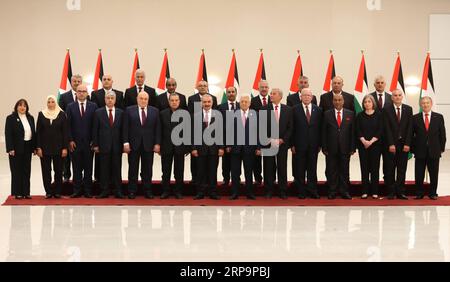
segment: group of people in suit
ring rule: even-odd
[[[360,113],[356,114],[354,96],[343,91],[343,79],[337,75],[332,81],[332,91],[321,95],[319,105],[309,86],[309,80],[305,75],[298,79],[299,92],[287,96],[287,104],[282,104],[283,92],[279,87],[270,89],[267,80],[259,81],[259,95],[255,97],[243,93],[237,101],[237,90],[234,86],[226,89],[227,102],[218,105],[216,97],[208,93],[208,83],[200,80],[197,85],[198,92],[187,99],[183,94],[176,92],[177,84],[175,79],[169,78],[166,83],[167,91],[159,95],[145,83],[145,71],[136,70],[136,85],[123,92],[114,89],[112,76],[105,74],[102,79],[103,88],[90,94],[80,75],[73,76],[71,80],[72,89],[58,98],[47,96],[46,106],[38,115],[36,127],[26,100],[21,99],[16,103],[13,113],[7,117],[5,129],[6,149],[9,156],[12,179],[10,193],[18,199],[30,199],[31,160],[33,152],[40,158],[46,198],[61,198],[62,183],[71,177],[70,163],[73,169],[73,198],[92,198],[93,170],[102,190],[96,198],[108,198],[112,192],[116,198],[126,198],[122,186],[122,153],[128,154],[128,198],[135,199],[140,175],[145,198],[154,199],[152,184],[154,153],[161,155],[163,199],[168,198],[173,190],[174,196],[181,200],[183,192],[185,157],[190,153],[192,182],[197,192],[194,199],[219,199],[217,175],[218,164],[221,157],[223,184],[228,187],[231,181],[231,200],[238,199],[240,193],[242,166],[244,170],[245,192],[248,199],[255,199],[254,184],[264,184],[266,198],[272,198],[276,181],[279,187],[278,196],[283,199],[288,198],[288,150],[292,152],[292,171],[298,198],[320,198],[317,187],[317,162],[320,151],[325,155],[328,198],[333,200],[339,195],[344,199],[351,199],[349,166],[351,156],[358,150],[362,180],[362,198],[378,198],[381,156],[383,160],[383,176],[388,189],[388,198],[408,199],[405,195],[405,176],[410,152],[415,154],[416,199],[425,198],[423,185],[426,168],[430,174],[429,199],[437,199],[439,160],[445,149],[446,137],[443,115],[432,111],[433,102],[430,97],[421,97],[421,112],[414,115],[411,107],[403,103],[404,92],[398,88],[390,94],[385,91],[385,79],[381,76],[376,77],[374,84],[376,91],[363,97]],[[184,112],[189,113],[191,129],[200,121],[199,127],[202,136],[213,128],[220,128],[224,141],[211,144],[202,138],[195,143],[195,136],[188,137],[188,143],[173,143],[174,129],[186,121],[172,116]],[[267,142],[262,142],[260,131],[266,132]],[[172,166],[176,185],[170,185]],[[227,114],[234,114],[230,123]],[[275,147],[275,154],[266,153]],[[54,172],[54,184],[52,184],[52,168]]]

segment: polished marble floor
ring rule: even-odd
[[[0,211],[0,261],[450,261],[450,207],[156,207],[69,207],[43,206],[27,207],[23,206],[11,207],[1,206]],[[450,156],[442,159],[439,190],[440,195],[450,195]],[[4,200],[9,192],[9,172],[7,160],[0,160],[0,201]],[[32,194],[43,194],[38,161],[33,161]],[[352,179],[359,178],[359,168],[354,159],[351,166]],[[413,161],[409,162],[408,179],[413,179]],[[160,168],[155,167],[155,176],[159,175]]]

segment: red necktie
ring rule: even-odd
[[[337,113],[337,122],[339,129],[341,126],[342,121],[341,117],[341,113],[339,110]]]
[[[145,110],[145,108],[141,108],[141,113],[142,123],[141,121],[142,126],[145,126],[146,120],[147,119],[146,114],[144,110]]]
[[[309,107],[307,106],[305,107],[306,111],[306,116],[308,124],[310,123],[311,115],[310,114]]]
[[[205,127],[208,127],[209,126],[209,122],[208,111],[205,111],[204,121]]]
[[[425,115],[425,126],[427,133],[429,129],[429,115],[427,112]]]
[[[112,128],[114,122],[112,113],[112,109],[109,109],[109,123]]]
[[[85,112],[84,105],[84,103],[81,103],[81,117],[83,117]]]
[[[401,118],[400,111],[400,107],[397,107],[397,122],[400,123]]]
[[[263,102],[263,106],[266,106],[267,104],[266,97],[264,97],[262,98]]]
[[[378,106],[380,110],[384,107],[383,106],[382,94],[379,94],[378,105]]]

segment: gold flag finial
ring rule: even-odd
[[[168,49],[166,48],[163,49],[165,53],[166,53]]]
[[[300,50],[297,50],[298,55],[300,55]]]
[[[233,54],[235,51],[234,47],[232,50]]]
[[[138,48],[133,49],[136,51],[134,52],[138,52]]]
[[[98,49],[100,53],[102,50],[101,48]]]
[[[259,49],[261,53],[263,52],[263,48],[261,48]]]
[[[329,50],[330,54],[333,54],[333,50],[331,49]]]

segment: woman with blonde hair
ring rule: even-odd
[[[61,198],[63,159],[68,155],[68,124],[66,115],[61,109],[58,104],[55,96],[49,95],[46,100],[46,108],[39,113],[37,121],[37,146],[36,154],[40,157],[43,182],[46,193],[46,199],[53,197],[56,198]],[[51,173],[52,169],[52,164],[53,162],[54,179],[55,185],[53,190],[51,186],[52,178]]]

